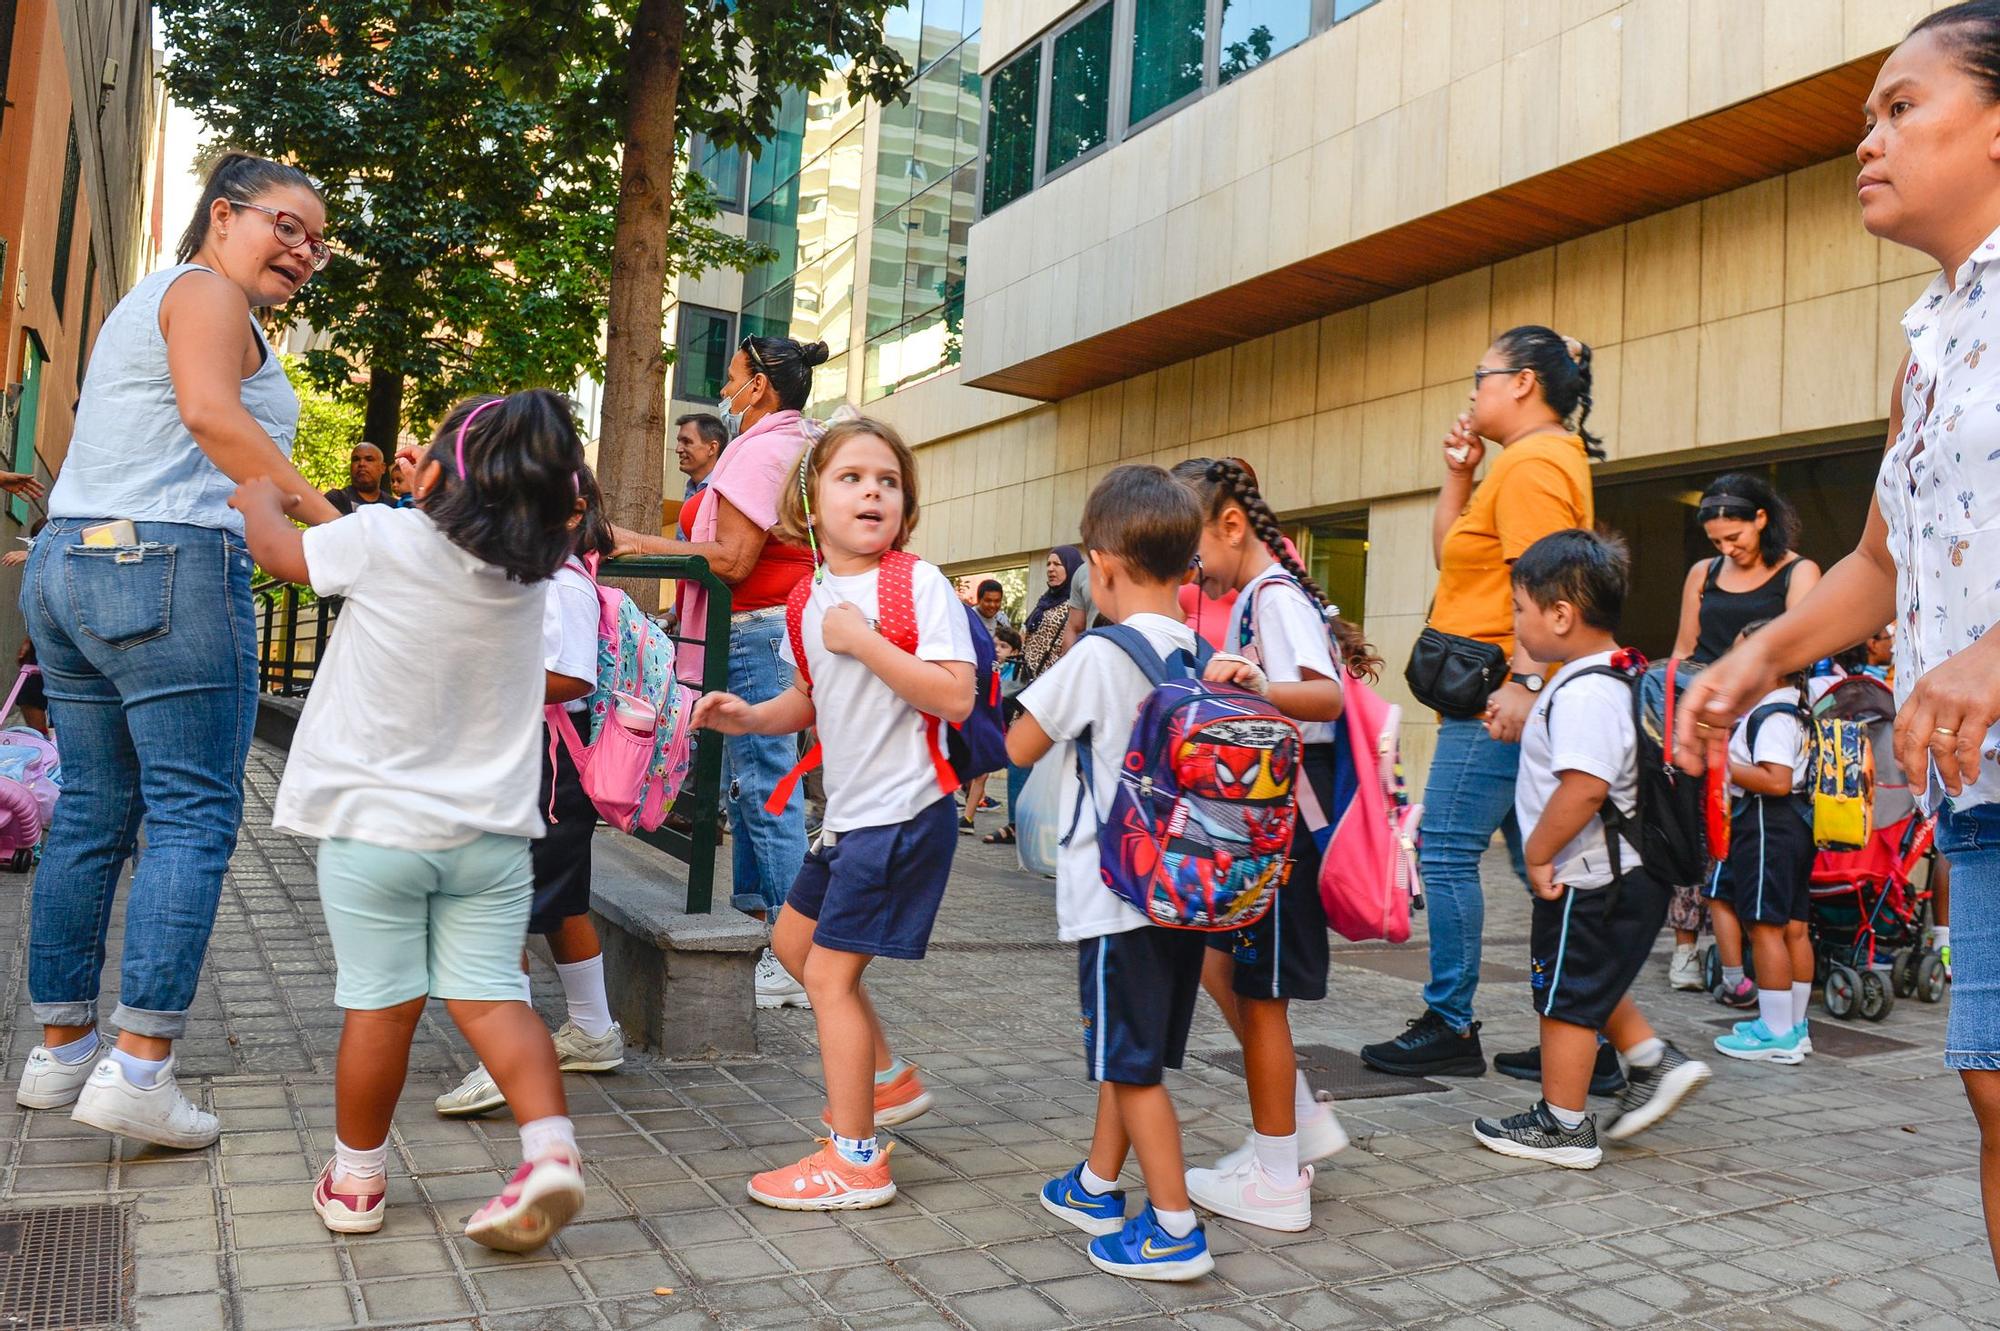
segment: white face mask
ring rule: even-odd
[[[725,394],[718,404],[718,413],[729,438],[734,439],[742,429],[745,410],[731,410],[730,405],[734,399],[750,381],[746,380],[744,385],[734,392]]]

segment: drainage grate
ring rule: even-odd
[[[126,1207],[92,1204],[0,1212],[0,1327],[8,1331],[57,1331],[122,1325],[125,1315],[125,1292],[130,1282],[131,1249],[127,1240],[128,1215]]]
[[[1874,1033],[1839,1020],[1811,1020],[1809,1026],[1815,1054],[1843,1059],[1862,1057],[1917,1048],[1915,1043]],[[1709,1019],[1707,1024],[1727,1029],[1745,1017]]]
[[[1323,1045],[1305,1045],[1295,1048],[1301,1066],[1315,1089],[1329,1092],[1335,1101],[1375,1098],[1446,1091],[1450,1087],[1431,1079],[1384,1074],[1368,1067],[1354,1052]],[[1206,1061],[1239,1076],[1244,1075],[1243,1056],[1238,1049],[1199,1055]]]

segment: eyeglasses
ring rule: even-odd
[[[1486,377],[1497,375],[1508,375],[1520,373],[1526,367],[1496,367],[1494,368],[1476,368],[1472,376],[1476,391]]]
[[[290,212],[258,204],[230,199],[232,207],[256,210],[273,218],[273,234],[280,243],[290,250],[306,244],[311,266],[315,272],[323,270],[330,260],[331,250],[322,237],[312,233],[298,216]]]

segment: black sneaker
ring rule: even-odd
[[[1538,1101],[1531,1110],[1497,1121],[1482,1118],[1475,1122],[1474,1132],[1481,1144],[1500,1154],[1537,1160],[1570,1169],[1592,1169],[1601,1162],[1602,1152],[1597,1143],[1594,1119],[1587,1115],[1579,1127],[1567,1130],[1556,1120],[1543,1101]]]
[[[1654,1125],[1669,1115],[1692,1093],[1711,1078],[1711,1070],[1704,1062],[1688,1058],[1669,1042],[1659,1063],[1649,1069],[1629,1069],[1625,1090],[1619,1097],[1617,1113],[1607,1125],[1604,1136],[1610,1140],[1624,1140]]]
[[[1481,1076],[1487,1069],[1479,1038],[1480,1023],[1474,1021],[1461,1036],[1434,1010],[1429,1009],[1419,1018],[1408,1022],[1406,1032],[1392,1040],[1362,1047],[1358,1054],[1367,1065],[1386,1074],[1409,1076]]]
[[[1589,1094],[1604,1097],[1617,1096],[1626,1086],[1626,1078],[1614,1049],[1608,1044],[1600,1044],[1589,1088]],[[1525,1081],[1540,1082],[1542,1067],[1541,1052],[1538,1046],[1517,1052],[1495,1055],[1492,1067],[1504,1075]]]

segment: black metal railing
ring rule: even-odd
[[[252,586],[256,603],[260,689],[280,697],[303,697],[309,690],[340,608],[339,598],[316,598],[299,586],[265,578]],[[687,912],[706,913],[712,908],[716,858],[722,831],[722,736],[704,731],[695,736],[690,772],[673,806],[675,815],[657,831],[639,833],[638,837],[688,865]],[[700,583],[708,592],[707,614],[701,626],[678,625],[675,643],[703,647],[704,659],[698,693],[726,689],[732,589],[717,577],[702,557],[646,557],[609,561],[598,571],[601,578],[650,581],[682,580]]]

